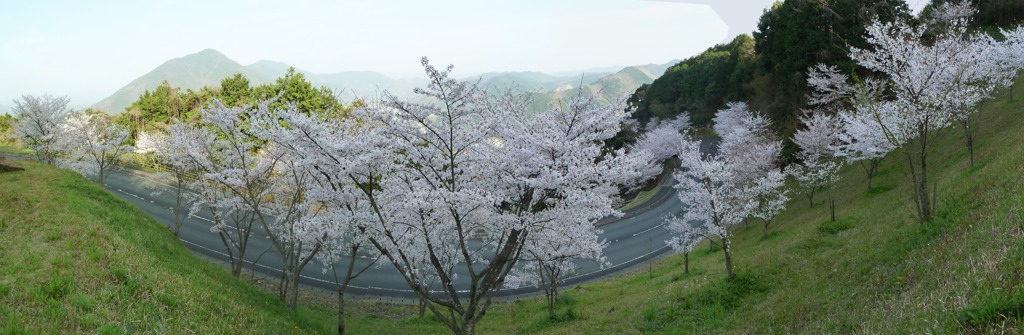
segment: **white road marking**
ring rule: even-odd
[[[634,237],[651,231],[660,227],[664,226],[665,223],[663,221],[662,223],[652,227],[640,232],[636,233],[633,234]]]

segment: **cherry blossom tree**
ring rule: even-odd
[[[634,152],[645,151],[651,155],[652,162],[648,165],[649,169],[644,170],[642,180],[648,180],[654,178],[663,173],[664,169],[663,162],[678,154],[679,150],[678,145],[684,137],[682,134],[690,128],[689,115],[684,113],[671,120],[660,122],[656,119],[652,119],[651,127],[629,148],[629,152]]]
[[[933,211],[928,176],[928,155],[932,133],[962,119],[972,108],[967,108],[988,97],[994,87],[991,83],[1006,82],[989,76],[996,72],[1002,76],[1005,71],[992,71],[989,64],[999,63],[984,55],[991,41],[981,35],[967,35],[967,19],[963,17],[961,9],[969,4],[963,3],[941,7],[936,11],[929,24],[915,24],[902,20],[889,23],[875,22],[867,27],[869,49],[850,48],[850,57],[869,70],[883,74],[888,79],[892,108],[879,108],[874,118],[890,141],[897,146],[902,146],[910,168],[917,214],[921,223],[931,218]],[[965,140],[970,145],[971,139]],[[941,22],[941,27],[935,28]]]
[[[678,154],[678,147],[679,142],[683,137],[683,133],[689,129],[688,114],[681,114],[678,118],[660,124],[641,135],[631,150],[647,150],[655,161],[662,162]]]
[[[684,273],[689,274],[689,253],[703,240],[708,237],[704,236],[705,230],[702,226],[691,223],[674,216],[670,216],[665,219],[668,229],[676,233],[676,236],[666,242],[675,251],[683,254],[684,260]]]
[[[276,164],[274,173],[270,176],[271,198],[265,211],[272,219],[266,222],[261,221],[269,239],[283,261],[282,276],[279,288],[280,297],[288,301],[290,309],[295,310],[297,305],[298,285],[302,271],[323,249],[329,230],[334,228],[331,220],[327,220],[322,216],[326,211],[323,204],[307,196],[309,184],[313,182],[310,172],[293,159],[284,154]],[[280,150],[272,147],[267,150]]]
[[[735,163],[732,168],[736,171],[736,183],[742,187],[750,186],[767,173],[777,166],[777,161],[781,151],[781,141],[775,139],[769,128],[770,122],[766,117],[750,111],[746,103],[740,102],[730,102],[727,108],[719,111],[714,120],[714,129],[721,139],[718,145],[718,153]]]
[[[837,142],[833,149],[835,156],[843,158],[849,163],[857,162],[865,171],[867,178],[867,188],[871,188],[873,178],[882,159],[897,147],[889,141],[879,123],[875,121],[875,116],[879,114],[879,109],[893,107],[882,98],[886,85],[883,81],[873,78],[869,78],[854,84],[849,83],[848,77],[840,73],[836,67],[820,64],[809,69],[808,83],[814,89],[808,103],[822,111],[835,112],[836,121],[842,129],[835,134]]]
[[[48,95],[38,97],[30,95],[23,95],[20,100],[15,98],[12,110],[18,118],[18,122],[14,126],[15,137],[20,139],[22,143],[32,149],[39,161],[52,165],[56,165],[61,154],[62,150],[60,145],[63,132],[62,125],[68,114],[67,106],[69,102],[68,97],[55,97]]]
[[[118,164],[121,157],[134,149],[127,142],[129,134],[128,128],[112,123],[109,116],[98,114],[89,114],[73,113],[61,125],[64,135],[59,143],[66,153],[63,163],[84,175],[93,174],[97,175],[97,182],[101,185],[105,185],[105,178],[110,168]]]
[[[549,315],[554,316],[554,304],[558,297],[559,282],[575,271],[577,260],[588,259],[604,264],[601,252],[606,244],[597,237],[600,231],[594,228],[594,222],[602,217],[619,214],[612,210],[620,186],[634,185],[643,178],[642,171],[651,166],[658,167],[647,151],[625,153],[621,151],[602,156],[601,149],[593,145],[603,141],[609,130],[618,131],[616,125],[625,115],[616,112],[617,105],[600,105],[591,97],[578,95],[565,106],[554,105],[546,112],[533,116],[527,112],[528,101],[507,93],[498,104],[509,126],[498,129],[498,137],[505,140],[493,164],[498,168],[498,180],[507,194],[503,197],[512,201],[519,217],[514,219],[528,225],[528,233],[531,237],[523,244],[522,259],[527,262],[522,269],[514,270],[509,279],[511,288],[522,283],[540,286],[546,293]],[[594,171],[583,174],[573,171],[579,169],[606,169],[605,173]],[[510,159],[521,162],[517,167],[501,162]],[[664,125],[673,129],[684,125],[677,122]],[[599,157],[605,159],[597,164],[591,163]],[[605,121],[595,117],[611,118]]]
[[[606,262],[601,254],[608,242],[598,241],[597,236],[580,241],[565,239],[561,229],[544,229],[533,232],[536,236],[525,246],[520,266],[514,269],[507,281],[507,287],[514,288],[524,286],[535,286],[544,290],[549,318],[555,316],[554,305],[559,295],[559,284],[568,276],[576,273],[577,261],[582,260],[593,260],[604,266]]]
[[[789,199],[788,191],[785,186],[786,175],[781,169],[772,169],[763,176],[757,179],[755,183],[748,189],[753,199],[750,216],[761,220],[763,224],[763,238],[767,237],[769,227],[775,217],[783,211]]]
[[[743,102],[728,102],[726,108],[718,111],[715,116],[713,128],[719,137],[725,138],[737,130],[747,129],[751,128],[744,123],[755,122],[760,122],[760,119],[751,119],[747,103]]]
[[[722,248],[725,259],[727,279],[732,280],[735,276],[733,269],[730,228],[739,223],[750,214],[750,200],[747,193],[737,184],[733,163],[722,155],[712,155],[700,152],[700,142],[691,140],[684,140],[681,145],[680,158],[680,169],[675,175],[678,196],[683,205],[683,213],[681,218],[669,218],[667,228],[677,235],[669,244],[683,246],[678,250],[692,249],[692,245],[686,246],[694,234],[698,234]],[[700,228],[694,228],[689,222],[701,222]]]
[[[617,133],[625,116],[621,102],[603,106],[593,99],[581,96],[537,115],[527,116],[522,102],[497,102],[473,85],[449,78],[451,67],[440,71],[422,59],[430,84],[415,91],[421,96],[412,103],[385,93],[384,101],[352,112],[354,121],[343,127],[332,121],[293,122],[291,116],[284,118],[292,131],[283,133],[274,141],[299,152],[292,156],[301,157],[327,182],[318,192],[330,193],[342,187],[353,187],[358,196],[358,233],[395,267],[418,298],[430,301],[428,307],[453,333],[472,334],[477,324],[532,240],[545,236],[544,230],[559,231],[561,240],[596,241],[595,220],[616,213],[613,207],[619,186],[634,184],[648,158],[618,151],[602,152],[602,142]],[[456,268],[466,277],[464,287],[456,282]],[[440,292],[430,291],[435,278]]]
[[[172,126],[168,145],[182,148],[177,164],[187,166],[187,170],[195,171],[197,178],[188,185],[193,192],[190,216],[194,216],[205,207],[212,215],[212,231],[220,236],[231,265],[231,273],[237,277],[241,272],[249,242],[257,222],[265,224],[271,219],[265,209],[272,194],[269,180],[274,172],[274,167],[279,157],[266,155],[246,132],[247,125],[242,122],[241,117],[246,111],[245,107],[226,108],[218,103],[215,107],[200,109],[201,120],[199,125],[190,125],[179,122]],[[267,108],[265,103],[257,108]]]
[[[735,183],[744,190],[751,201],[750,216],[763,220],[765,237],[769,226],[776,215],[783,210],[789,198],[784,183],[784,176],[779,168],[778,159],[781,154],[782,144],[769,129],[770,121],[763,116],[750,111],[745,103],[734,102],[729,104],[727,108],[719,112],[715,119],[715,128],[722,138],[719,144],[719,153],[724,156],[733,163]]]
[[[189,204],[188,217],[196,217],[205,208],[212,214],[210,231],[217,234],[224,246],[233,277],[241,275],[250,238],[253,233],[253,224],[252,213],[245,210],[244,205],[237,197],[233,197],[211,178],[206,174],[216,174],[220,170],[227,170],[226,165],[242,161],[238,156],[240,152],[248,154],[247,150],[232,150],[230,143],[224,139],[218,139],[216,133],[210,128],[180,122],[176,122],[170,126],[167,142],[168,148],[177,148],[181,151],[168,152],[169,164],[185,171],[194,171],[197,177],[187,183],[188,189],[194,192],[186,194]]]
[[[337,285],[339,335],[345,332],[345,293],[352,281],[377,261],[364,265],[356,265],[359,255],[374,255],[375,249],[367,237],[378,231],[375,225],[377,221],[371,200],[390,203],[401,203],[401,199],[375,193],[379,190],[379,184],[394,158],[388,148],[390,142],[381,135],[382,125],[366,118],[345,117],[325,118],[300,112],[293,107],[280,110],[256,109],[249,118],[255,125],[250,128],[255,136],[286,155],[287,164],[306,171],[308,180],[294,185],[304,187],[303,202],[296,208],[305,208],[302,214],[308,222],[293,231],[298,241],[319,239],[320,250],[314,258],[323,263],[325,271],[329,269],[334,272]],[[363,197],[364,188],[377,198]],[[344,275],[338,275],[339,269]]]
[[[155,160],[167,168],[167,171],[158,173],[155,178],[165,180],[171,180],[175,198],[175,205],[170,209],[174,215],[174,221],[170,229],[176,236],[180,236],[180,230],[189,214],[190,201],[195,197],[188,192],[189,182],[197,178],[195,167],[188,158],[187,146],[181,145],[188,142],[194,131],[190,126],[176,120],[169,126],[167,135],[155,133],[140,133],[140,137],[137,141],[137,152],[147,152],[155,156]],[[157,195],[163,192],[157,191],[152,194]]]
[[[136,144],[133,151],[138,154],[151,154],[157,152],[165,139],[165,138],[156,133],[146,132],[143,131],[138,133],[138,137],[136,140]]]
[[[197,136],[207,141],[189,141],[188,158],[197,168],[202,199],[214,214],[215,230],[220,233],[227,249],[238,253],[238,259],[232,258],[232,272],[237,275],[240,271],[249,239],[256,225],[262,229],[282,260],[282,275],[278,291],[280,298],[289,302],[290,308],[295,309],[297,305],[298,283],[302,270],[321,251],[329,226],[319,215],[322,204],[310,201],[307,196],[309,185],[313,180],[310,171],[286,150],[260,140],[259,135],[268,133],[260,127],[269,124],[276,113],[269,111],[270,101],[253,106],[227,107],[215,100],[213,105],[200,111],[201,118]],[[225,220],[216,211],[229,213],[236,233],[227,233],[223,228]],[[298,113],[293,105],[286,108]],[[264,122],[251,122],[262,117]]]
[[[804,129],[798,129],[794,136],[794,141],[801,150],[799,154],[800,164],[790,169],[790,174],[794,176],[803,190],[809,201],[809,205],[813,207],[815,194],[819,191],[831,188],[837,178],[838,169],[842,166],[835,160],[835,151],[839,144],[839,136],[843,127],[837,122],[837,118],[821,112],[806,113],[800,119]],[[830,194],[829,203],[834,212],[834,206]]]
[[[750,111],[745,103],[735,101],[716,114],[714,129],[721,138],[716,155],[700,152],[700,141],[685,139],[679,145],[680,170],[675,173],[679,198],[683,205],[683,216],[666,218],[668,230],[677,235],[667,243],[678,251],[682,251],[688,264],[688,253],[699,240],[698,236],[722,248],[726,263],[727,279],[734,279],[730,238],[730,228],[751,216],[762,219],[765,223],[765,232],[772,219],[783,209],[788,198],[784,186],[784,176],[778,166],[778,158],[781,151],[781,141],[777,140],[768,128],[769,122],[765,117]]]

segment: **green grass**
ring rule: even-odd
[[[870,191],[861,167],[847,166],[832,193],[837,205],[836,222],[831,222],[824,194],[811,209],[799,194],[772,224],[770,238],[763,239],[759,225],[737,226],[733,243],[737,280],[726,282],[721,252],[702,245],[690,255],[690,274],[683,274],[681,256],[663,257],[650,266],[601,281],[565,289],[554,318],[548,316],[543,298],[530,298],[493,305],[477,329],[482,334],[523,334],[886,333],[1024,333],[1024,144],[1024,100],[986,102],[981,114],[975,166],[969,167],[958,129],[938,133],[930,164],[931,179],[937,182],[939,195],[934,219],[922,225],[914,217],[905,159],[898,152],[885,159]],[[335,321],[331,295],[308,294],[298,314],[289,313],[275,297],[229,276],[223,268],[195,258],[177,244],[165,229],[122,201],[73,174],[27,163],[25,172],[0,173],[0,327],[0,334],[74,332],[103,333],[163,332],[238,333],[331,332]],[[415,307],[362,300],[349,305],[348,329],[355,334],[427,334],[448,332],[433,316],[415,316]]]
[[[1024,333],[1024,160],[1024,101],[1003,99],[987,103],[979,118],[980,126],[976,165],[969,167],[958,129],[939,132],[932,156],[930,175],[938,184],[939,195],[935,218],[922,226],[915,221],[905,158],[898,151],[885,159],[870,191],[866,189],[866,177],[859,166],[847,166],[832,193],[837,203],[836,222],[830,222],[826,196],[820,196],[812,209],[803,197],[796,195],[786,211],[772,223],[773,237],[762,240],[759,226],[736,227],[734,245],[738,282],[726,282],[721,251],[709,252],[706,243],[691,255],[691,274],[683,275],[680,255],[657,260],[649,277],[646,268],[578,288],[574,320],[540,327],[528,326],[545,317],[536,313],[544,306],[537,300],[496,306],[483,321],[480,328],[494,332],[560,334],[719,333]]]
[[[629,203],[618,209],[621,211],[626,211],[628,210],[644,204],[650,200],[655,195],[660,191],[663,186],[660,183],[652,189],[640,192]]]
[[[164,226],[156,222],[128,203],[99,188],[77,174],[23,160],[24,171],[0,173],[0,322],[0,333],[215,333],[247,333],[256,332],[282,334],[330,331],[329,324],[315,317],[324,313],[301,310],[295,315],[272,295],[231,276],[221,267],[195,257],[180,245]]]
[[[32,154],[33,152],[31,149],[23,148],[16,146],[0,145],[0,154]]]

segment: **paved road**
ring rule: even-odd
[[[681,205],[671,185],[675,182],[667,177],[660,191],[648,203],[627,212],[622,219],[604,221],[600,227],[603,231],[600,237],[610,242],[603,253],[610,265],[602,269],[594,261],[582,261],[578,263],[578,274],[567,279],[562,285],[571,285],[615,273],[670,251],[665,242],[670,236],[663,222],[663,216],[674,214],[678,215]],[[174,188],[154,178],[152,173],[135,170],[115,171],[108,174],[105,188],[137,206],[158,221],[169,225],[174,222]],[[410,298],[415,297],[392,265],[382,260],[383,264],[368,270],[353,281],[347,292],[358,295],[399,298]],[[196,217],[187,219],[180,232],[180,238],[184,245],[196,253],[221,261],[228,261],[219,235],[210,231],[211,222],[209,212],[200,212]],[[272,277],[279,277],[282,261],[261,228],[256,228],[245,257],[247,263],[245,271],[256,271]],[[336,289],[333,273],[325,272],[322,264],[314,260],[307,265],[302,274],[304,284],[330,289]],[[535,287],[502,290],[497,296],[513,296],[535,293],[540,290]],[[364,266],[374,260],[361,256],[357,261],[357,266]],[[464,281],[470,277],[465,273],[461,273],[456,277]],[[343,262],[338,268],[345,268]]]

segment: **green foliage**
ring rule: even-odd
[[[131,135],[131,142],[138,138],[139,132],[163,132],[174,119],[191,122],[199,118],[200,110],[207,107],[216,100],[225,106],[234,107],[257,103],[266,100],[275,99],[270,108],[285,108],[292,103],[302,111],[327,117],[340,117],[356,106],[361,106],[363,101],[358,101],[347,107],[340,103],[331,90],[325,87],[315,87],[300,73],[291,68],[284,77],[278,78],[274,84],[268,84],[252,87],[248,78],[239,73],[223,79],[218,87],[204,87],[198,91],[189,89],[184,92],[165,81],[152,91],[147,90],[122,113],[115,118],[114,122],[129,128]]]
[[[687,59],[671,67],[659,78],[649,85],[643,85],[626,101],[636,108],[633,118],[644,124],[652,118],[669,119],[684,112],[689,112],[694,126],[709,126],[716,110],[729,101],[744,100],[751,94],[743,85],[753,77],[756,63],[754,41],[749,35],[740,35],[728,44],[717,45],[698,55]]]
[[[196,93],[191,90],[183,94],[177,87],[172,87],[169,82],[163,81],[154,91],[147,91],[115,118],[114,122],[129,129],[131,140],[137,138],[139,132],[156,130],[165,128],[172,119],[184,120],[195,114],[197,103],[196,98],[191,96]]]
[[[13,128],[17,121],[17,119],[9,114],[5,113],[0,115],[0,145],[13,145],[15,141],[13,130]]]
[[[221,82],[221,90],[218,97],[225,106],[232,107],[243,106],[243,105],[252,103],[253,93],[249,80],[241,74],[237,73],[231,77],[223,79]]]
[[[15,192],[0,192],[0,219],[0,243],[3,249],[0,259],[0,334],[7,333],[202,333],[225,334],[246,333],[301,334],[330,332],[330,322],[321,322],[325,313],[311,313],[303,307],[295,314],[272,295],[233,277],[218,265],[196,257],[179,243],[165,228],[133,205],[98,187],[76,173],[24,160],[25,172],[0,174],[0,190],[19,190]],[[316,321],[307,320],[312,314]]]
[[[770,77],[771,85],[763,88],[760,104],[754,104],[755,109],[763,111],[773,120],[776,129],[785,137],[789,137],[795,130],[796,120],[805,106],[804,97],[810,92],[806,81],[806,69],[820,63],[837,66],[841,70],[865,74],[864,70],[855,64],[847,55],[850,47],[864,48],[868,45],[864,38],[866,26],[873,20],[891,21],[895,18],[909,16],[909,10],[904,1],[874,0],[790,0],[776,3],[760,17],[754,37],[762,71]]]
[[[827,221],[820,224],[818,228],[818,231],[825,234],[834,235],[838,234],[838,233],[849,229],[853,227],[853,223],[849,220],[845,220],[841,219],[836,221]]]
[[[315,87],[306,79],[304,74],[297,72],[293,66],[288,71],[285,76],[277,79],[274,84],[260,86],[254,89],[254,95],[257,100],[263,101],[275,99],[271,105],[271,110],[286,108],[289,104],[294,104],[298,110],[308,114],[332,117],[340,115],[343,106],[335,96],[333,91],[326,87]]]
[[[804,100],[808,90],[805,77],[806,69],[818,63],[833,64],[846,71],[862,72],[846,55],[849,47],[865,47],[864,33],[866,25],[876,17],[888,21],[896,17],[909,15],[907,5],[901,1],[875,0],[790,0],[777,3],[760,17],[758,29],[752,36],[741,35],[729,43],[715,46],[668,69],[664,75],[647,86],[640,86],[628,100],[629,105],[636,108],[633,118],[644,124],[651,118],[669,119],[683,112],[689,112],[694,127],[709,126],[717,110],[730,101],[747,101],[754,110],[764,112],[773,122],[773,129],[784,138],[790,137],[798,124],[797,117],[805,106]],[[633,141],[638,134],[623,132],[609,142],[609,147],[620,147]],[[796,148],[788,142],[784,149],[784,156],[790,157]]]

